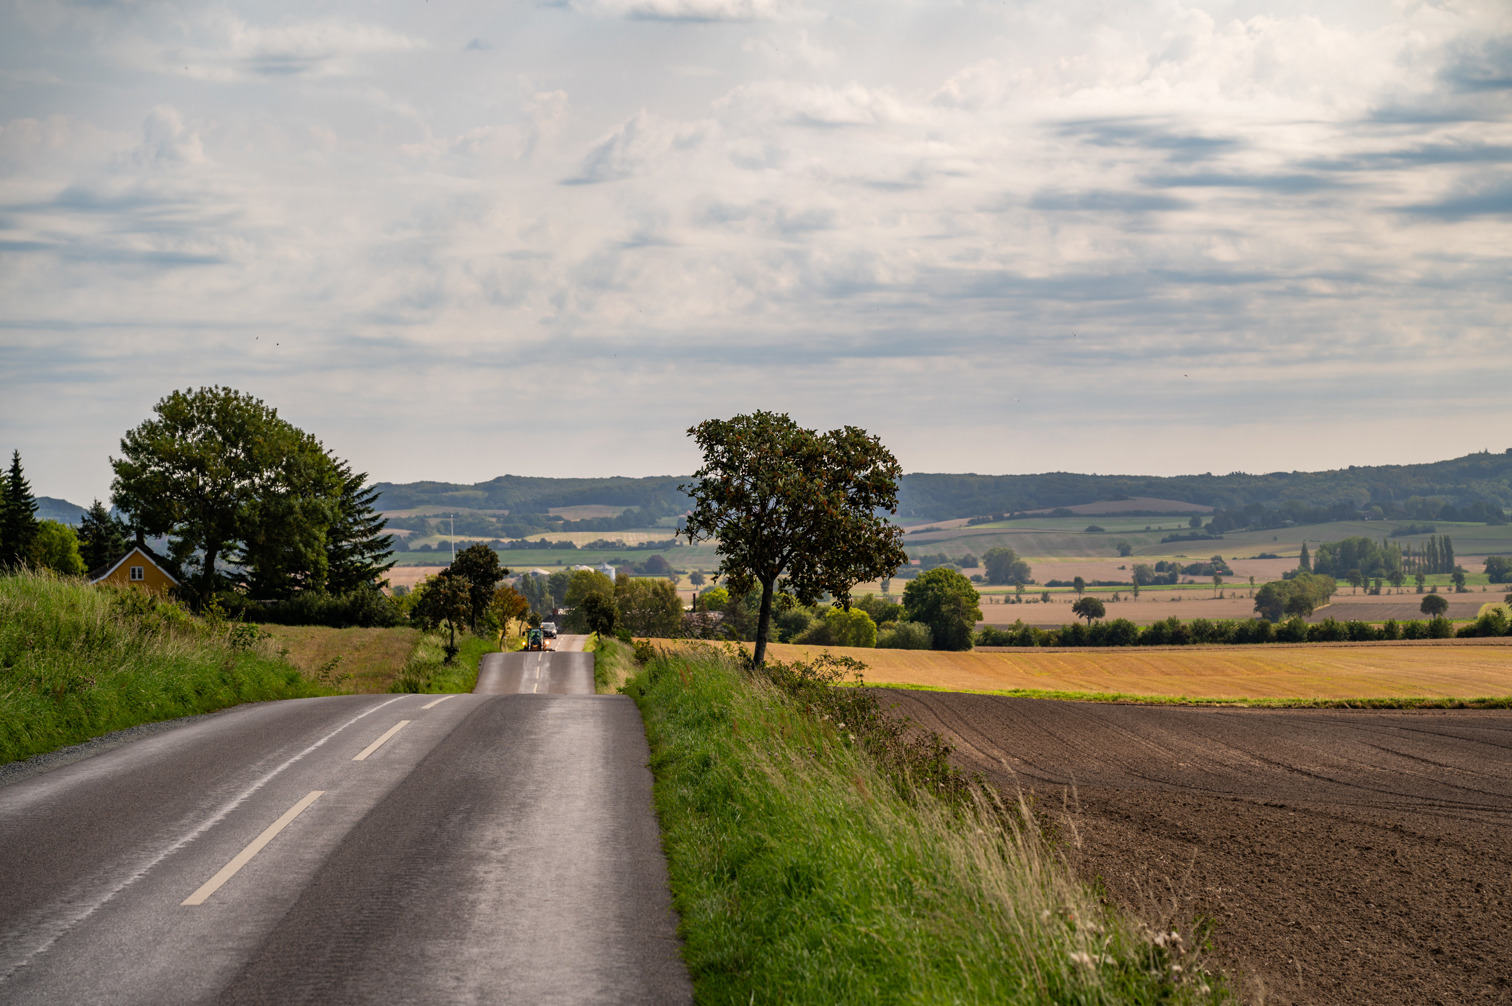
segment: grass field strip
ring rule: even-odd
[[[275,837],[318,799],[325,791],[315,790],[306,795],[228,862],[225,866],[182,902],[182,906],[194,906],[202,904],[242,868]]]
[[[412,721],[402,719],[376,739],[351,760],[356,761],[364,761],[405,726]]]
[[[82,904],[76,902],[63,912],[50,918],[27,919],[24,928],[18,927],[14,932],[23,932],[33,940],[32,946],[0,955],[0,984],[33,959],[48,950],[59,938],[92,916],[124,890],[136,883],[160,863],[217,825],[238,807],[279,775],[357,722],[406,697],[397,695],[350,718],[255,781],[196,827],[140,864],[112,887]],[[0,933],[0,947],[7,951],[16,938]]]

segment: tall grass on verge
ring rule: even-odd
[[[325,690],[268,650],[254,627],[212,616],[199,619],[177,605],[139,589],[98,587],[48,573],[19,572],[0,576],[0,762],[14,761],[142,723],[213,711],[244,702],[325,694]]]
[[[420,636],[410,657],[389,688],[393,693],[469,693],[476,687],[482,655],[498,651],[495,638],[462,634],[458,639],[459,652],[451,664],[445,662],[446,635],[439,633],[428,633]]]
[[[656,655],[626,687],[641,708],[651,746],[656,800],[687,960],[700,1003],[1216,1003],[1233,1001],[1179,936],[1152,932],[1103,908],[1046,842],[1023,802],[1005,801],[949,766],[943,742],[917,739],[886,721],[867,692],[830,687],[845,665],[778,665],[763,673],[743,670],[739,655],[706,647]]]

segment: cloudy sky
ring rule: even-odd
[[[223,383],[257,395],[379,480],[689,472],[697,463],[682,431],[697,420],[758,408],[787,411],[807,426],[859,425],[880,434],[909,471],[1249,472],[1427,460],[1512,445],[1512,6],[1504,1],[1249,3],[918,0],[635,0],[180,3],[151,0],[0,0],[0,449],[20,448],[38,494],[103,498],[118,437],[172,389]]]

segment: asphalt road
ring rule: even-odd
[[[547,654],[539,667],[520,670],[515,694],[355,696],[244,705],[0,787],[0,1003],[674,1003],[691,1001],[691,986],[678,952],[639,713],[627,697],[591,695],[591,655]]]

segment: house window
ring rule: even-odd
[[[140,581],[144,580],[144,566],[130,566],[130,581]]]

